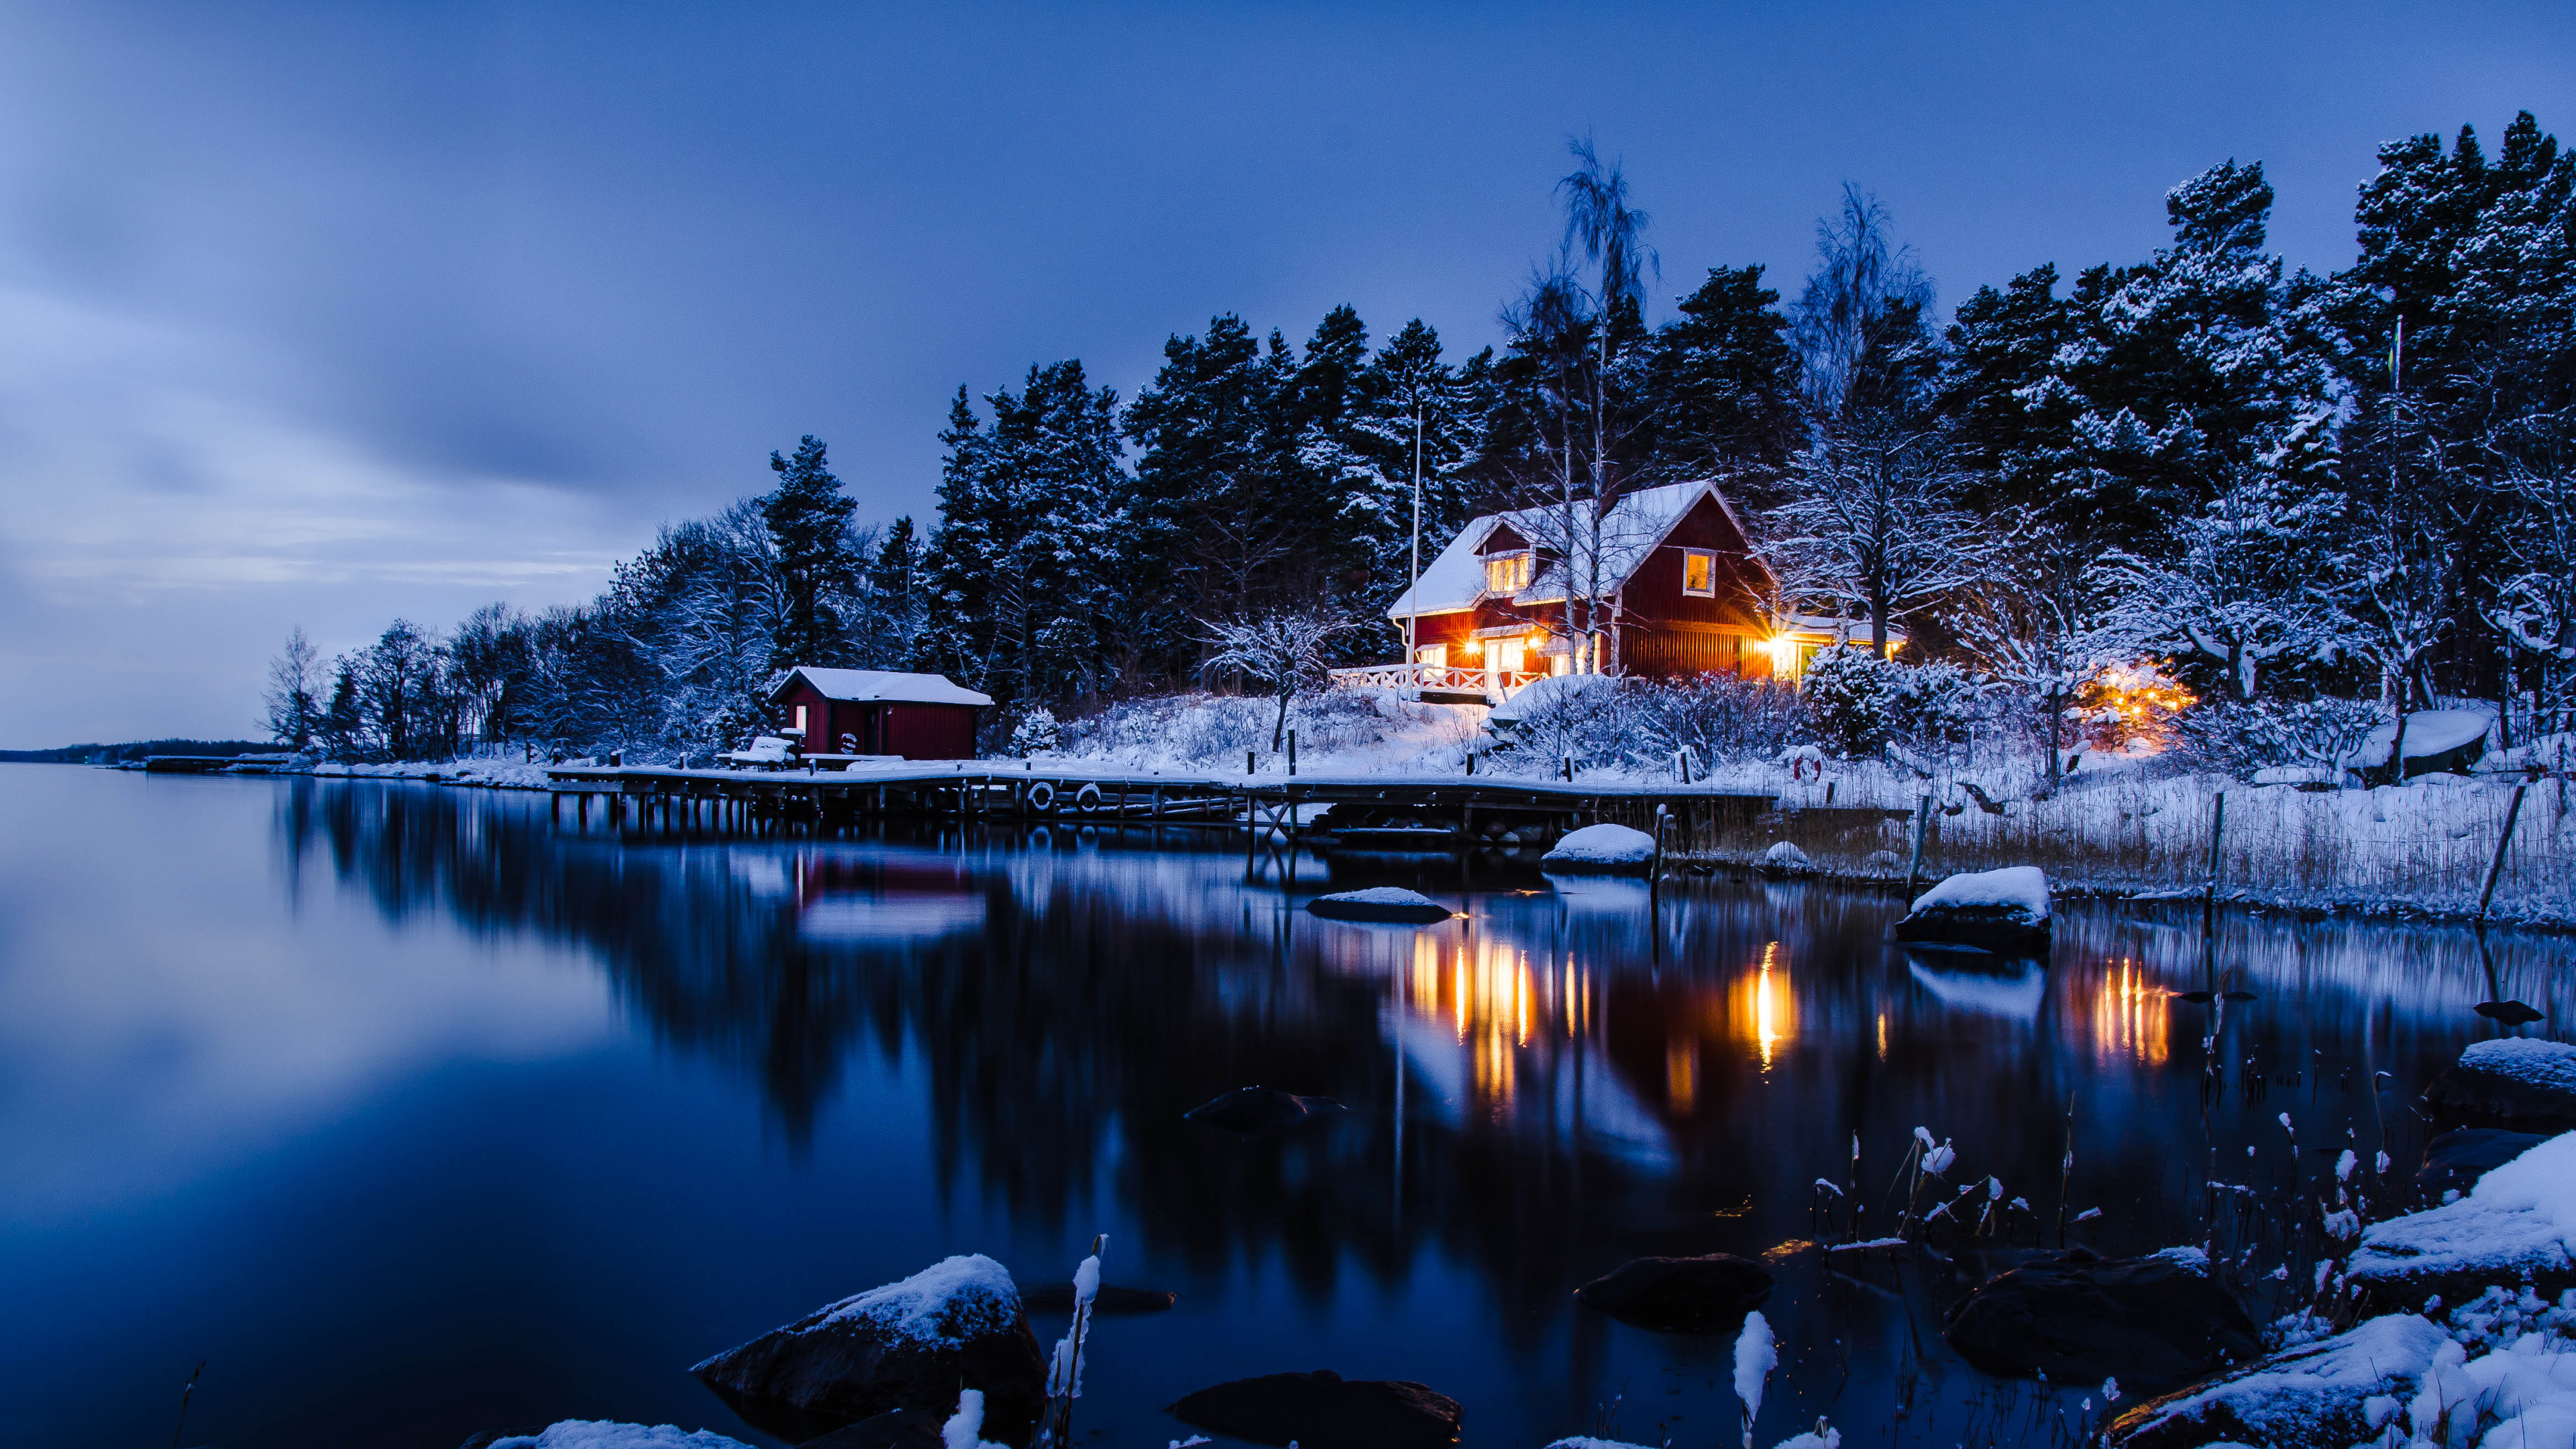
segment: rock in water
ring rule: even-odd
[[[1398,887],[1382,887],[1325,895],[1308,902],[1307,908],[1311,914],[1334,919],[1401,924],[1436,924],[1451,919],[1454,912],[1418,892]]]
[[[1564,835],[1542,858],[1542,864],[1559,870],[1592,871],[1629,874],[1644,874],[1655,858],[1655,837],[1629,827],[1604,823],[1578,829]]]
[[[1971,1364],[1990,1373],[2025,1377],[2044,1371],[2053,1384],[2096,1382],[2112,1377],[2150,1392],[2179,1387],[2226,1363],[2250,1359],[2261,1353],[2256,1327],[2231,1297],[2210,1278],[2200,1249],[2177,1248],[2143,1258],[2108,1260],[2081,1249],[2024,1264],[1982,1284],[1952,1308],[1943,1335]]]
[[[2039,867],[2012,867],[1994,871],[1953,875],[1915,899],[1908,913],[1893,930],[1898,940],[1946,942],[2007,954],[2045,951],[2050,931],[2050,896],[2045,874]]]
[[[2506,1164],[2547,1139],[2544,1135],[2478,1128],[2460,1128],[2438,1134],[2427,1143],[2422,1164],[2416,1176],[2417,1188],[2427,1202],[2439,1203],[2445,1191],[2455,1191],[2465,1196],[2488,1171]]]
[[[1685,1257],[1643,1257],[1629,1262],[1576,1290],[1578,1301],[1613,1318],[1655,1331],[1702,1334],[1733,1333],[1742,1327],[1745,1315],[1766,1300],[1774,1285],[1771,1273],[1757,1262],[1727,1253]]]
[[[2367,1320],[2345,1334],[2276,1354],[2203,1383],[2137,1405],[2120,1414],[2102,1434],[2105,1449],[2195,1449],[2227,1443],[2259,1444],[2267,1449],[2338,1449],[2375,1440],[2387,1417],[2374,1424],[2369,1402],[2375,1395],[2401,1403],[2411,1399],[2437,1348],[2448,1339],[2440,1328],[2418,1315],[2396,1314]]]
[[[2576,1127],[2576,1045],[2533,1038],[2502,1038],[2474,1043],[2425,1090],[2424,1101],[2437,1117],[2477,1125],[2556,1129]]]
[[[1248,1136],[1280,1133],[1302,1125],[1317,1116],[1347,1110],[1333,1098],[1304,1096],[1258,1086],[1248,1086],[1220,1096],[1183,1114],[1187,1121]]]
[[[750,1449],[737,1440],[708,1431],[685,1431],[669,1425],[650,1426],[621,1422],[566,1420],[539,1429],[503,1434],[478,1434],[466,1440],[462,1449]]]
[[[952,1257],[908,1279],[853,1296],[697,1365],[692,1371],[752,1426],[796,1443],[896,1409],[953,1410],[961,1387],[982,1390],[986,1405],[985,1436],[1007,1443],[1026,1442],[1044,1399],[1046,1359],[1025,1317],[1017,1289],[1003,1266],[980,1254]]]
[[[1095,1315],[1113,1316],[1157,1313],[1168,1310],[1177,1303],[1177,1292],[1104,1284],[1098,1290],[1094,1302]],[[1059,1281],[1024,1289],[1022,1296],[1024,1309],[1031,1313],[1071,1313],[1074,1295],[1073,1286],[1068,1282]]]
[[[2344,1270],[2360,1307],[2369,1312],[2416,1311],[2435,1294],[2449,1305],[2463,1305],[2491,1284],[2524,1284],[2550,1299],[2576,1285],[2576,1131],[2543,1141],[2484,1174],[2466,1196],[2445,1206],[2377,1222],[2364,1228]]]
[[[1187,1395],[1167,1411],[1196,1428],[1270,1445],[1299,1444],[1304,1449],[1441,1449],[1458,1441],[1463,1412],[1459,1403],[1421,1384],[1405,1381],[1348,1381],[1327,1370],[1308,1374],[1284,1373],[1228,1382]]]
[[[801,1444],[796,1449],[945,1449],[944,1426],[953,1410],[948,1413],[917,1409],[899,1409],[875,1416]]]

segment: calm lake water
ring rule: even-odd
[[[1240,838],[944,835],[878,841],[655,839],[553,827],[543,798],[416,785],[178,778],[23,765],[0,773],[0,1445],[164,1443],[191,1367],[207,1362],[185,1440],[231,1446],[453,1446],[474,1430],[592,1416],[707,1427],[764,1444],[686,1373],[697,1359],[953,1252],[989,1252],[1027,1283],[1062,1278],[1103,1231],[1111,1281],[1180,1291],[1170,1314],[1103,1320],[1077,1424],[1087,1442],[1148,1447],[1188,1433],[1161,1406],[1215,1380],[1290,1369],[1421,1380],[1465,1402],[1467,1443],[1535,1445],[1603,1423],[1642,1442],[1737,1443],[1727,1341],[1644,1333],[1575,1308],[1572,1289],[1643,1251],[1765,1252],[1814,1236],[1815,1179],[1849,1180],[1854,1134],[1873,1227],[1915,1127],[1957,1141],[1956,1183],[1998,1177],[2052,1243],[2072,1108],[2071,1237],[2116,1254],[2198,1239],[2210,1165],[2237,1182],[2298,1171],[2276,1114],[2291,1113],[2307,1153],[2421,1147],[2407,1097],[2488,1025],[2468,1010],[2496,988],[2570,1020],[2564,941],[2274,917],[2224,917],[2213,960],[2259,998],[2226,1009],[2216,1101],[2202,1091],[2210,1009],[2179,1001],[2213,961],[2197,915],[2065,905],[2047,973],[2006,979],[1933,969],[1882,942],[1895,901],[1823,888],[1707,881],[1649,902],[1641,886],[1548,881],[1526,867],[1305,859],[1247,882]],[[2039,1438],[2081,1410],[1998,1389],[1939,1343],[1944,1277],[1790,1251],[1768,1308],[1783,1349],[1758,1441],[1768,1445],[1827,1413],[1860,1443]],[[1279,1141],[1245,1143],[1180,1121],[1189,1106],[1246,1082],[1340,1097],[1352,1114]],[[1470,913],[1430,931],[1324,923],[1294,906],[1328,885],[1414,883]],[[2008,1254],[1962,1253],[1950,1277],[1967,1283]]]

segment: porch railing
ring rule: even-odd
[[[1331,670],[1329,679],[1334,688],[1391,688],[1408,691],[1481,692],[1490,698],[1507,697],[1543,674],[1527,671],[1487,671],[1482,667],[1388,664]]]

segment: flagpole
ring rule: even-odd
[[[1416,428],[1413,483],[1411,545],[1411,588],[1408,594],[1410,606],[1407,617],[1406,644],[1406,662],[1410,678],[1414,679],[1417,699],[1420,691],[1421,677],[1418,672],[1417,643],[1417,627],[1419,602],[1422,483],[1422,453],[1423,421],[1418,394],[1414,416]]]

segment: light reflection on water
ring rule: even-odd
[[[1812,1234],[1813,1181],[1892,1172],[1918,1124],[1958,1143],[1961,1182],[1993,1176],[2052,1215],[2061,1154],[2073,1137],[2072,1202],[2110,1211],[2084,1231],[2106,1252],[2159,1248],[2197,1233],[2195,1162],[2280,1137],[2272,1113],[2292,1111],[2310,1142],[2377,1130],[2372,1069],[2409,1087],[2487,1027],[2465,1008],[2499,990],[2568,1018],[2561,942],[2340,922],[2223,916],[2214,949],[2190,911],[2143,915],[2066,902],[2046,970],[1892,949],[1889,900],[1785,884],[1554,882],[1499,864],[1265,860],[1249,881],[1238,844],[943,833],[896,841],[653,839],[556,832],[529,798],[361,784],[161,779],[29,768],[1,774],[0,1279],[14,1290],[0,1349],[47,1390],[0,1404],[0,1443],[149,1437],[172,1363],[215,1362],[193,1420],[220,1443],[453,1445],[471,1431],[579,1414],[742,1429],[683,1372],[699,1356],[949,1251],[988,1250],[1031,1279],[1066,1270],[1095,1230],[1112,1233],[1112,1279],[1180,1289],[1181,1310],[1110,1326],[1083,1413],[1114,1445],[1182,1437],[1158,1406],[1215,1379],[1295,1367],[1421,1379],[1467,1402],[1471,1445],[1577,1432],[1626,1386],[1625,1437],[1734,1442],[1722,1342],[1655,1337],[1574,1311],[1571,1288],[1641,1251],[1766,1251]],[[1790,1373],[1764,1411],[1763,1443],[1828,1412],[1849,1428],[1948,1443],[1975,1433],[1978,1379],[1945,1355],[1922,1295],[1790,1254],[1771,1306]],[[1186,1107],[1247,1081],[1340,1097],[1350,1117],[1280,1143],[1240,1144],[1181,1124]],[[1325,887],[1411,883],[1467,911],[1423,931],[1316,921],[1296,904]],[[2198,1091],[2212,1010],[2177,1000],[2218,972],[2259,996],[2228,1008],[2218,1053],[2234,1091],[2204,1118]],[[2248,1080],[2306,1074],[2249,1105]]]

